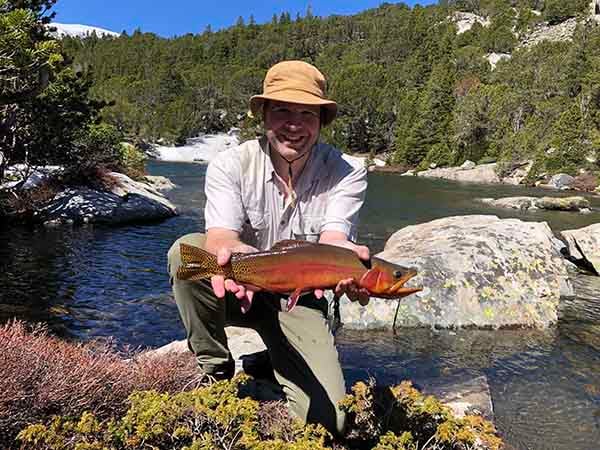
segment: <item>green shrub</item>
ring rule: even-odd
[[[238,388],[250,378],[245,375],[239,375],[230,382],[222,381],[191,391],[176,394],[160,393],[155,391],[135,392],[129,397],[129,409],[123,417],[100,421],[89,413],[85,413],[77,420],[57,416],[49,425],[38,424],[29,426],[19,434],[18,439],[28,448],[55,450],[66,448],[85,449],[131,449],[144,448],[163,449],[182,448],[202,450],[216,449],[293,450],[326,449],[325,442],[332,439],[323,427],[310,425],[303,427],[298,421],[294,424],[288,442],[280,437],[271,438],[272,432],[260,432],[259,421],[260,403],[250,398],[239,398]]]
[[[452,449],[483,448],[496,450],[502,448],[502,440],[497,437],[493,424],[479,416],[468,415],[463,418],[456,418],[449,408],[432,396],[425,396],[412,386],[411,381],[405,381],[394,387],[379,387],[371,380],[369,383],[357,382],[352,389],[352,394],[348,395],[341,403],[342,408],[348,413],[349,429],[348,439],[356,448],[371,448],[375,450],[417,450],[414,442],[427,443],[419,448],[430,449]]]
[[[137,147],[129,143],[122,142],[124,143],[120,143],[119,154],[119,170],[134,179],[141,179],[145,174],[145,167],[146,155]]]

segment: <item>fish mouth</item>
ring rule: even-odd
[[[402,298],[422,290],[422,287],[404,287],[405,283],[417,275],[418,271],[414,268],[409,268],[399,267],[394,272],[394,276],[395,280],[393,285],[387,289],[381,297],[392,298]]]

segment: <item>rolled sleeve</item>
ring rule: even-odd
[[[239,163],[232,155],[221,154],[208,165],[205,181],[206,207],[205,208],[205,225],[207,230],[210,228],[223,228],[239,232],[241,232],[245,215],[242,204],[240,181],[239,176],[240,172]]]
[[[367,172],[365,168],[347,164],[341,174],[336,178],[338,181],[333,187],[329,197],[325,216],[322,224],[321,231],[338,231],[344,233],[349,239],[356,240],[356,229],[358,222],[359,212],[365,200],[367,185]]]

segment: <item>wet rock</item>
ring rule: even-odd
[[[569,254],[572,262],[581,267],[591,271],[595,271],[596,274],[600,274],[600,223],[596,223],[580,229],[562,231],[561,234],[566,240]]]
[[[463,216],[446,218],[403,228],[391,236],[379,257],[406,266],[416,267],[420,273],[406,284],[410,286],[422,286],[424,290],[402,300],[399,306],[396,300],[373,299],[365,308],[342,298],[339,317],[346,328],[390,328],[396,320],[396,326],[423,326],[447,328],[462,327],[492,327],[521,326],[545,328],[556,322],[558,301],[561,295],[572,295],[573,291],[569,281],[565,262],[553,234],[546,223],[525,222],[515,219],[500,219],[494,216]]]
[[[553,175],[550,179],[548,183],[548,187],[561,190],[562,189],[569,189],[572,185],[575,180],[575,178],[567,174],[561,173],[559,174]]]
[[[159,191],[148,184],[135,181],[122,174],[113,172],[109,174],[114,184],[105,190],[93,189],[88,187],[68,188],[60,192],[47,204],[34,213],[35,219],[43,223],[54,226],[58,224],[85,223],[94,223],[117,224],[138,221],[156,220],[170,217],[176,214],[176,209]]]
[[[463,417],[468,414],[480,415],[493,422],[494,418],[493,407],[489,385],[485,374],[468,377],[461,375],[447,376],[421,380],[422,392],[429,395],[433,395],[452,409],[453,413],[458,417]]]

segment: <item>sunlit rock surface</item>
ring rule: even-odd
[[[482,202],[495,207],[523,210],[536,210],[541,209],[559,211],[586,212],[590,212],[590,202],[585,198],[580,196],[562,197],[542,197],[518,196],[516,197],[507,197],[495,199],[491,198],[486,198],[478,199]]]
[[[138,221],[153,220],[171,217],[177,213],[174,205],[170,202],[156,189],[148,183],[137,182],[120,173],[113,172],[109,174],[115,184],[106,190],[99,190],[86,187],[68,188],[60,192],[44,207],[35,212],[36,219],[48,226],[52,226],[73,223],[98,223],[117,224]],[[162,180],[163,187],[166,181]]]
[[[546,223],[525,222],[515,219],[500,219],[495,216],[474,215],[445,218],[403,228],[392,235],[379,257],[406,266],[416,267],[420,273],[406,285],[423,287],[423,291],[403,299],[400,303],[395,326],[426,326],[447,328],[460,327],[490,327],[521,326],[545,328],[557,321],[557,306],[561,295],[573,295],[564,260],[560,252],[562,245],[554,236]],[[345,328],[392,328],[398,303],[394,300],[372,299],[368,306],[362,307],[343,298],[340,307],[340,317]]]
[[[429,178],[439,178],[457,181],[483,183],[500,183],[501,181],[495,170],[496,166],[496,163],[486,164],[478,165],[472,168],[467,169],[459,167],[441,168],[437,168],[421,171],[417,173],[417,176]]]
[[[582,265],[591,265],[597,274],[600,274],[600,223],[596,223],[580,229],[562,231],[561,234],[567,242],[569,254],[575,259],[580,261]]]

